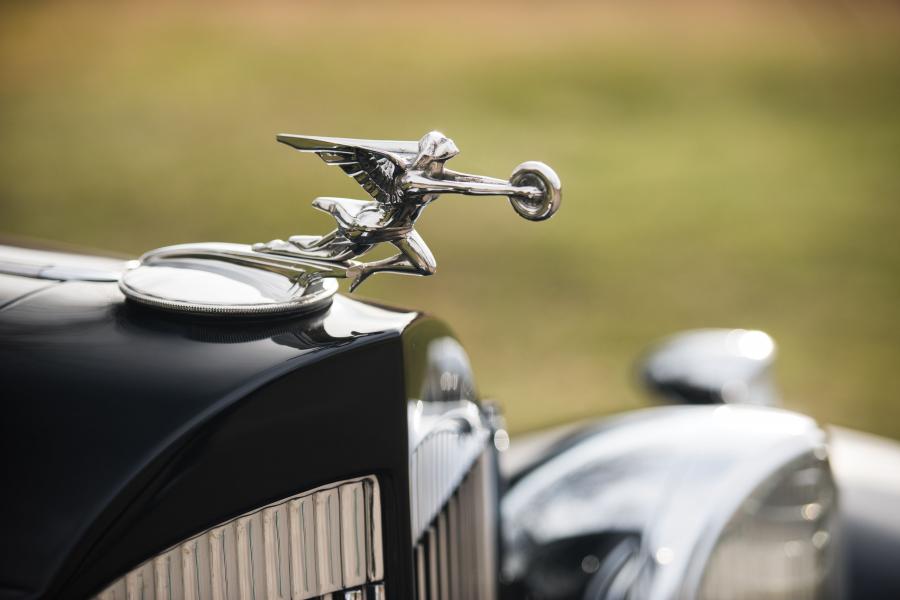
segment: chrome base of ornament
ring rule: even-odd
[[[126,297],[138,303],[170,311],[197,315],[250,316],[304,314],[328,307],[339,287],[328,267],[311,262],[306,265],[294,258],[286,259],[254,251],[249,245],[225,243],[200,243],[178,245],[156,249],[144,255],[137,264],[124,272],[119,281],[119,287]]]

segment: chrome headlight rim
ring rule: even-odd
[[[679,597],[690,598],[700,598],[705,581],[714,565],[713,560],[725,539],[729,529],[735,522],[745,516],[743,512],[747,504],[785,484],[788,479],[803,470],[814,467],[822,469],[830,481],[829,496],[816,498],[816,504],[823,505],[821,519],[828,522],[830,536],[834,537],[836,524],[835,520],[838,494],[830,467],[823,431],[821,443],[811,448],[804,449],[798,448],[786,449],[779,466],[769,463],[768,468],[762,467],[757,471],[755,478],[748,478],[746,486],[734,495],[731,502],[723,506],[710,522],[710,526],[696,544],[688,563]],[[658,564],[658,556],[654,556]]]

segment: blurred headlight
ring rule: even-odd
[[[825,432],[810,418],[783,410],[739,405],[657,408],[609,420],[589,431],[520,479],[502,500],[505,539],[504,576],[543,598],[563,598],[561,581],[591,600],[772,599],[832,598],[838,595],[836,492],[827,457]]]
[[[827,461],[810,453],[788,464],[756,488],[729,520],[715,546],[702,577],[698,597],[703,600],[726,598],[781,599],[831,598],[837,587],[835,561],[836,491]]]

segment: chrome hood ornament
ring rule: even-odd
[[[119,286],[130,299],[162,308],[193,313],[250,314],[282,313],[313,310],[327,304],[337,289],[336,278],[348,278],[351,292],[373,273],[384,272],[429,276],[436,271],[436,259],[414,226],[425,207],[444,193],[483,196],[506,196],[519,216],[536,222],[550,217],[560,208],[561,183],[553,169],[540,162],[524,162],[514,169],[509,181],[448,170],[444,164],[460,152],[452,140],[434,130],[416,141],[383,141],[279,134],[276,139],[302,152],[316,153],[327,164],[337,166],[358,182],[373,199],[368,201],[329,197],[315,198],[313,206],[334,216],[337,226],[333,231],[319,236],[296,235],[250,246],[218,243],[190,244],[161,248],[145,254],[136,267],[124,273]],[[366,262],[359,259],[384,242],[393,245],[398,253],[388,258]]]

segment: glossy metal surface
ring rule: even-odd
[[[351,292],[368,277],[378,271],[430,276],[436,270],[436,260],[414,226],[425,207],[444,193],[508,197],[519,216],[536,221],[552,217],[561,203],[561,184],[555,172],[543,163],[527,162],[516,167],[509,181],[446,170],[443,164],[459,152],[452,140],[437,132],[430,132],[417,142],[362,140],[281,134],[276,139],[303,152],[311,152],[353,177],[373,198],[372,202],[320,196],[312,205],[334,216],[338,228],[322,236],[301,235],[251,246],[220,243],[187,244],[156,249],[143,255],[138,263],[121,275],[120,288],[127,297],[145,305],[166,310],[196,314],[256,316],[311,312],[325,307],[337,290],[336,278],[349,278]],[[391,243],[399,252],[392,257],[368,262],[357,260],[383,243]]]
[[[113,583],[97,596],[98,600],[124,600],[129,597],[147,600],[180,599],[217,600],[256,598],[305,600],[383,579],[383,550],[380,523],[380,493],[375,476],[339,482],[301,493],[241,515],[182,542],[139,566]]]
[[[417,141],[387,141],[321,137],[281,134],[277,140],[303,152],[314,152],[328,164],[338,166],[358,182],[374,200],[370,201],[325,197],[315,199],[313,206],[332,215],[338,224],[336,230],[321,236],[293,236],[286,241],[278,240],[253,245],[255,251],[286,257],[327,261],[335,266],[332,273],[322,272],[319,276],[348,277],[351,281],[351,291],[369,276],[380,271],[429,276],[436,270],[436,262],[430,250],[414,227],[424,208],[444,193],[484,196],[507,196],[518,214],[529,220],[542,220],[550,217],[558,210],[561,200],[561,186],[558,176],[544,163],[528,162],[516,167],[509,181],[457,172],[445,168],[445,163],[459,152],[454,142],[439,132],[431,131]],[[400,252],[383,260],[363,262],[357,259],[383,243],[390,243]]]
[[[0,273],[0,310],[9,305],[33,293],[56,284],[56,281],[37,278],[26,277],[11,275]]]
[[[13,275],[33,279],[68,281],[72,280],[105,282],[116,281],[128,264],[125,260],[105,257],[45,250],[6,245],[0,245],[0,274]]]
[[[410,456],[410,494],[412,505],[412,543],[417,542],[439,511],[446,503],[483,452],[491,432],[477,403],[477,394],[468,357],[459,342],[445,332],[436,331],[420,350],[425,366],[414,366],[409,370],[421,372],[421,381],[410,382],[411,392],[407,402]]]
[[[468,358],[463,348],[444,326],[436,322],[420,321],[409,328],[404,338],[410,467],[411,542],[414,546],[415,599],[424,600],[452,598],[490,600],[497,595],[497,478],[494,449],[491,443],[496,418],[493,412],[480,405]]]
[[[501,500],[505,549],[503,572],[508,581],[525,581],[539,590],[564,589],[563,581],[573,581],[573,590],[584,589],[594,573],[602,573],[605,557],[615,557],[615,548],[637,541],[635,554],[627,562],[638,567],[630,581],[642,581],[637,598],[678,598],[686,590],[698,590],[704,567],[720,535],[735,512],[760,484],[791,461],[803,456],[825,457],[825,434],[810,418],[776,409],[735,405],[714,407],[669,407],[646,410],[601,422],[576,434],[543,462],[522,476]],[[559,557],[577,551],[577,563],[569,566]]]
[[[412,543],[418,542],[439,511],[446,503],[483,452],[491,433],[477,400],[477,394],[468,358],[462,346],[445,329],[424,324],[410,331],[406,346],[417,345],[407,353],[407,371],[419,375],[407,381],[408,397],[407,403],[410,456],[410,490],[412,517]]]
[[[765,332],[739,329],[705,329],[679,333],[665,340],[648,353],[641,367],[641,375],[644,383],[651,392],[670,401],[693,404],[736,403],[775,406],[781,401],[771,372],[777,355],[775,342]]]
[[[481,423],[477,406],[470,405],[447,411],[440,416],[439,422],[433,424],[412,451],[410,462],[412,518],[412,542],[417,541],[469,472],[474,464],[483,453],[490,433]],[[423,428],[416,422],[429,417],[423,414],[424,404],[417,402],[411,406],[411,419],[415,428],[410,430],[415,436]]]
[[[334,280],[310,277],[315,271],[314,264],[302,267],[299,263],[255,252],[247,245],[219,243],[177,245],[154,250],[141,257],[140,264],[122,273],[120,288],[127,297],[144,305],[167,310],[197,314],[254,316],[279,315],[310,312],[326,307],[339,287]]]

